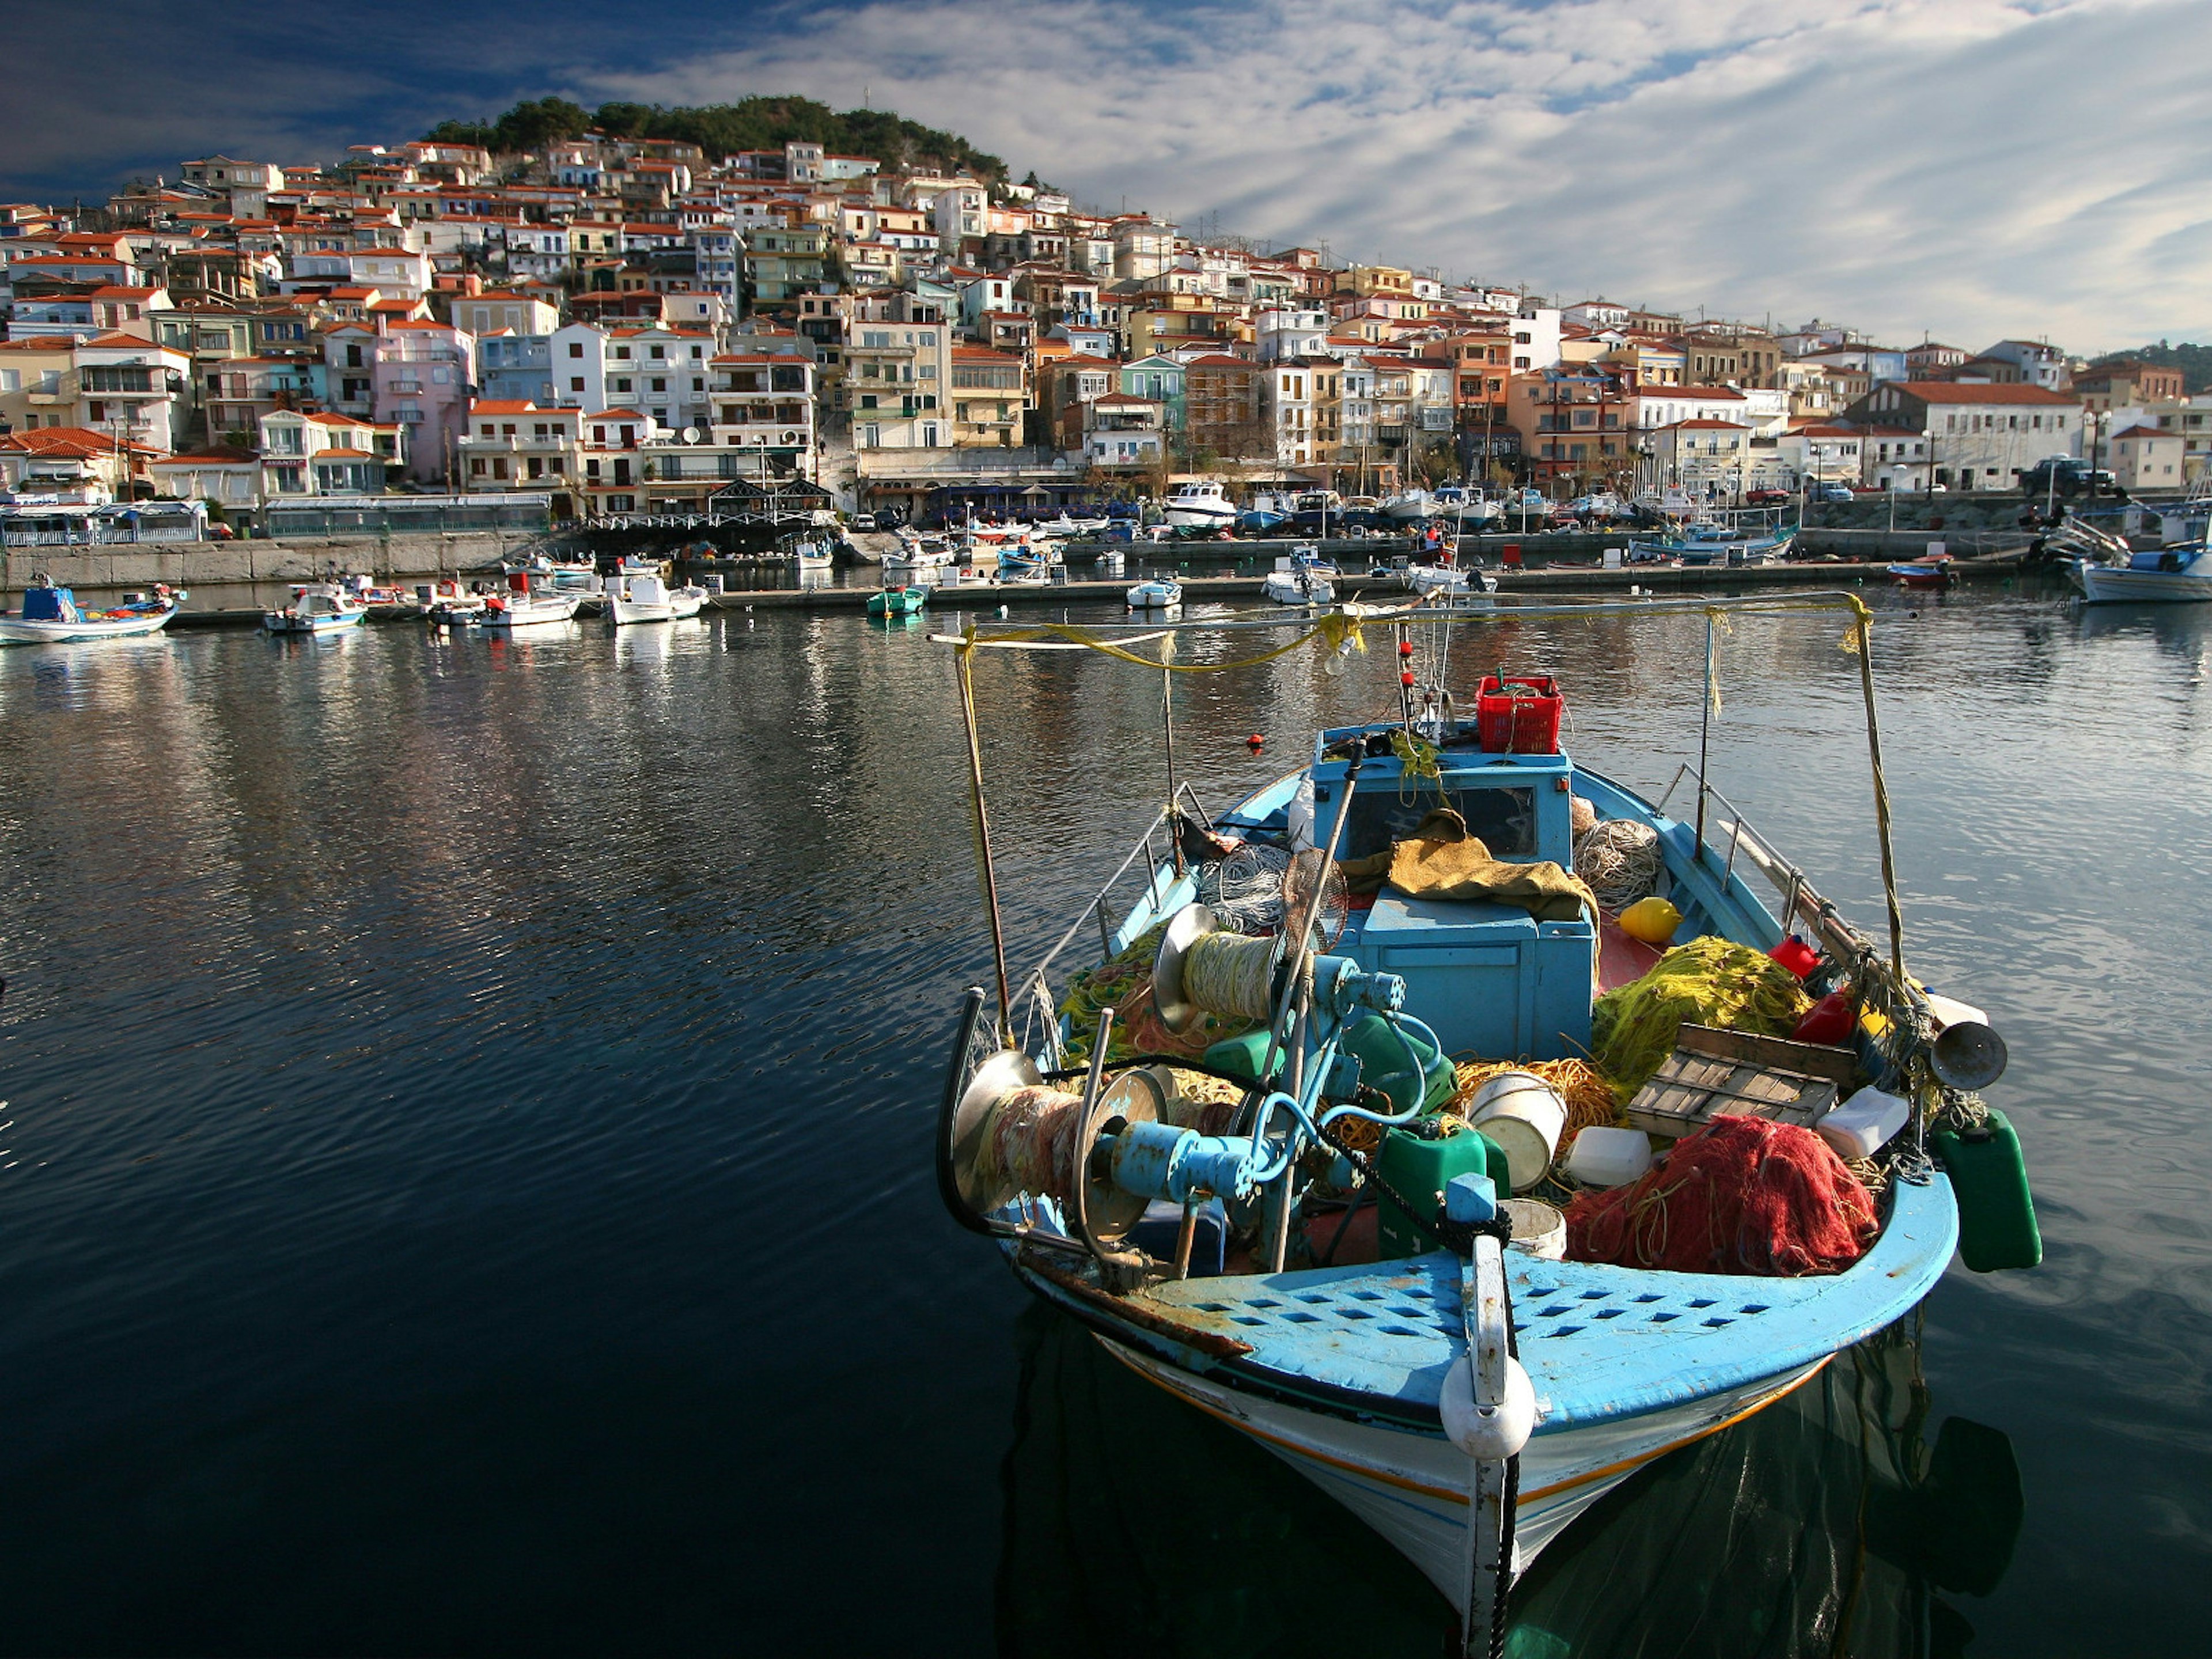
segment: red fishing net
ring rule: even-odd
[[[1752,1117],[1729,1115],[1680,1141],[1662,1162],[1631,1185],[1578,1195],[1567,1211],[1569,1260],[1674,1271],[1790,1277],[1838,1272],[1859,1259],[1879,1231],[1872,1197],[1826,1144],[1810,1130]]]

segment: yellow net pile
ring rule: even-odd
[[[1593,1007],[1593,1060],[1626,1102],[1675,1050],[1679,1027],[1685,1022],[1773,1036],[1787,1036],[1811,1004],[1795,975],[1762,952],[1710,934],[1670,950],[1641,979],[1602,995]]]
[[[1473,1060],[1455,1066],[1456,1087],[1453,1097],[1443,1109],[1463,1118],[1468,1117],[1474,1095],[1494,1077],[1509,1071],[1526,1072],[1536,1075],[1561,1096],[1568,1114],[1557,1151],[1563,1158],[1581,1128],[1596,1126],[1619,1126],[1625,1123],[1620,1097],[1602,1074],[1584,1060],[1572,1058],[1542,1061]]]

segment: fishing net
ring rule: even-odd
[[[1222,926],[1232,932],[1251,933],[1270,931],[1281,925],[1283,915],[1283,878],[1291,861],[1287,850],[1261,844],[1245,843],[1224,856],[1200,864],[1196,872],[1197,896],[1212,908]]]
[[[1592,1009],[1592,1057],[1626,1101],[1652,1076],[1676,1047],[1679,1028],[1684,1022],[1786,1038],[1811,1004],[1795,975],[1764,953],[1709,934],[1668,951],[1642,978],[1601,996]]]
[[[1677,1144],[1664,1161],[1628,1186],[1580,1194],[1568,1208],[1568,1260],[1669,1271],[1794,1277],[1837,1273],[1861,1257],[1879,1232],[1873,1198],[1830,1147],[1809,1129],[1751,1117],[1724,1115]]]
[[[1064,1048],[1065,1064],[1072,1068],[1087,1065],[1102,1007],[1114,1008],[1115,1022],[1106,1059],[1112,1064],[1139,1054],[1195,1057],[1216,1042],[1249,1031],[1259,1022],[1222,1018],[1200,1012],[1181,1033],[1170,1032],[1159,1019],[1152,1001],[1152,973],[1165,923],[1145,933],[1109,960],[1073,974],[1058,1006],[1070,1025]]]

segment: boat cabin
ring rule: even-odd
[[[1370,906],[1353,908],[1337,950],[1369,970],[1396,974],[1407,982],[1407,1005],[1433,1027],[1446,1052],[1557,1059],[1588,1054],[1599,940],[1592,921],[1538,921],[1525,908],[1505,903],[1408,896],[1386,884]],[[1500,754],[1481,750],[1471,724],[1441,747],[1437,779],[1409,778],[1401,760],[1388,755],[1364,759],[1337,849],[1340,860],[1364,859],[1413,834],[1429,812],[1441,806],[1454,810],[1496,859],[1516,864],[1549,860],[1571,869],[1573,764],[1565,754]],[[1344,800],[1349,759],[1328,758],[1328,750],[1358,733],[1348,730],[1323,733],[1312,769],[1315,845],[1327,845]]]

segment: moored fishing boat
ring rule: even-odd
[[[2212,602],[2212,562],[2202,540],[2140,550],[2111,532],[2069,517],[2045,539],[2049,550],[2062,556],[2069,579],[2089,604]]]
[[[615,576],[605,589],[611,620],[617,625],[680,620],[697,616],[707,597],[705,589],[691,586],[672,587],[657,573],[647,572]]]
[[[542,578],[534,579],[526,573],[517,572],[509,575],[507,591],[488,597],[484,609],[471,619],[478,627],[500,631],[567,623],[574,619],[585,596],[581,592],[556,590]]]
[[[889,618],[918,614],[925,608],[929,594],[927,586],[907,586],[883,590],[869,597],[866,606],[868,616],[877,618]]]
[[[366,619],[368,609],[348,587],[339,583],[325,582],[295,585],[289,605],[264,613],[264,629],[273,634],[324,634],[358,626]]]
[[[1162,507],[1164,522],[1170,526],[1206,526],[1227,529],[1237,522],[1239,510],[1227,497],[1224,485],[1214,480],[1193,480],[1177,483],[1170,489]]]
[[[160,584],[149,594],[129,596],[123,605],[103,611],[79,606],[72,590],[55,585],[42,574],[24,591],[20,609],[12,616],[0,611],[0,644],[62,643],[102,639],[137,637],[160,631],[176,614],[187,594]]]
[[[1785,1398],[1842,1350],[1910,1312],[1962,1248],[1972,1269],[2031,1266],[2041,1255],[2014,1138],[1978,1093],[2002,1071],[2002,1047],[1977,1012],[1929,998],[1905,970],[1865,606],[1848,594],[1654,603],[1636,615],[1848,610],[1863,697],[1890,930],[1885,951],[1862,935],[1693,769],[1695,816],[1683,820],[1558,750],[1559,696],[1549,682],[1486,678],[1466,722],[1443,684],[1449,651],[1405,652],[1400,720],[1322,730],[1298,769],[1210,819],[1169,763],[1168,802],[1118,871],[1030,969],[1011,962],[991,857],[973,685],[988,651],[1087,646],[1132,664],[1142,643],[1074,627],[972,628],[957,645],[997,993],[969,992],[945,1079],[936,1149],[939,1190],[957,1221],[995,1240],[1025,1285],[1089,1328],[1133,1371],[1280,1455],[1393,1541],[1467,1613],[1468,1652],[1497,1652],[1510,1576],[1634,1469]],[[1456,1076],[1442,1055],[1480,1055],[1474,1075],[1593,1062],[1597,1091],[1571,1131],[1650,1146],[1637,1108],[1671,1123],[1672,1146],[1650,1179],[1556,1154],[1570,1127]],[[1346,658],[1364,629],[1418,627],[1419,612],[1346,610],[1285,647],[1183,667],[1163,642],[1156,673],[1227,672],[1275,659],[1303,642]],[[1668,893],[1659,930],[1591,896],[1601,844],[1637,850],[1633,884]],[[1571,1199],[1566,1261],[1528,1253],[1507,1190]],[[1740,1205],[1743,1223],[1666,1213],[1693,1170]],[[1697,1018],[1730,1027],[1698,1038],[1662,993],[1701,963]],[[1723,1177],[1701,1158],[1747,1143],[1764,1150]],[[1714,1039],[1731,1059],[1707,1085],[1689,1066]],[[1145,889],[1115,926],[1116,883],[1133,868]],[[1589,606],[1516,610],[1516,629]],[[1364,911],[1345,892],[1346,875],[1376,890]],[[1068,971],[1094,935],[1104,960]],[[1633,1080],[1624,1068],[1640,1044],[1651,1067]]]
[[[1328,577],[1312,567],[1302,566],[1291,558],[1278,558],[1275,567],[1262,580],[1262,596],[1278,604],[1297,606],[1324,606],[1334,603],[1335,590]]]
[[[1901,587],[1916,590],[1944,590],[1954,584],[1955,577],[1949,555],[1932,554],[1919,560],[1895,562],[1887,566],[1887,573]]]
[[[1128,609],[1139,611],[1164,610],[1181,605],[1183,597],[1183,585],[1170,578],[1155,578],[1139,581],[1127,590],[1126,601]]]

